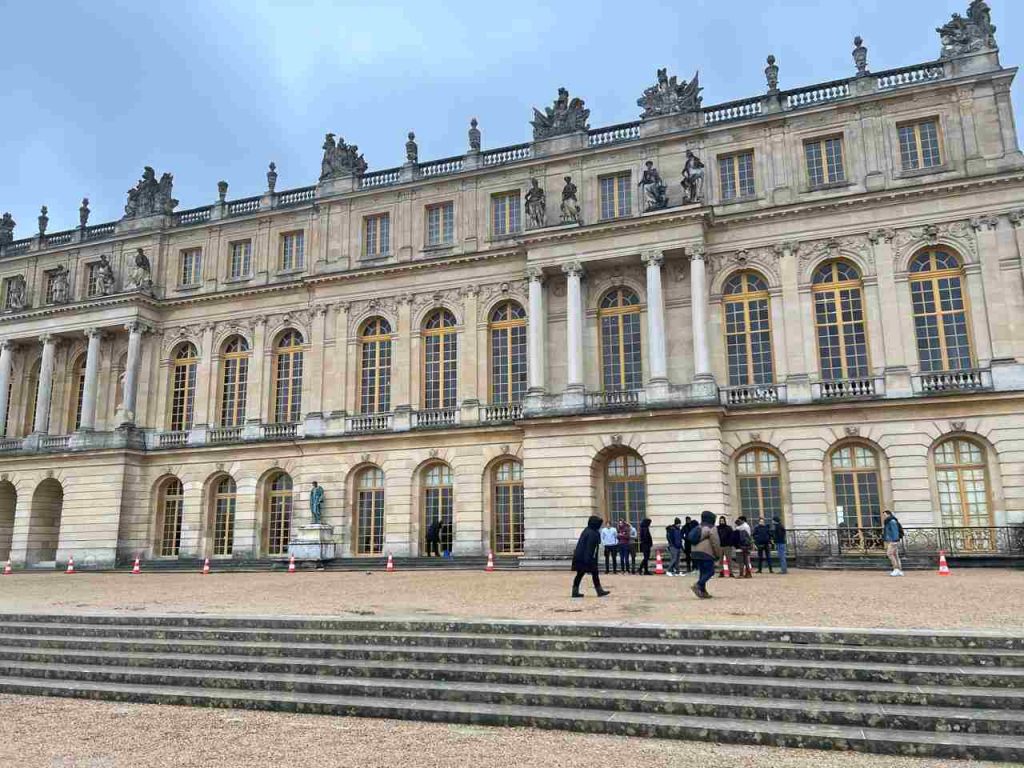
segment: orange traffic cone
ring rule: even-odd
[[[296,571],[295,559],[294,555],[291,555],[289,561],[288,569],[288,573],[295,573]]]
[[[210,571],[210,562],[208,557],[204,559],[204,564],[202,570],[202,575],[209,575]]]
[[[664,575],[665,573],[662,556],[660,550],[656,551],[655,569],[654,571],[655,575]]]
[[[729,562],[729,558],[727,556],[723,556],[722,561],[722,578],[731,578],[732,576]]]
[[[389,552],[386,565],[386,572],[393,572],[396,570],[395,567],[392,554]]]
[[[488,553],[487,563],[485,568],[485,572],[489,573],[494,572],[495,568],[493,555],[492,551]]]
[[[73,556],[69,556],[69,557],[65,573],[68,574],[74,574],[75,570]]]
[[[10,558],[5,564],[3,571],[3,576],[12,575],[12,567]]]
[[[940,551],[939,560],[939,565],[938,574],[941,576],[947,576],[952,575],[946,559],[944,551]]]
[[[140,558],[137,556],[134,561],[132,569],[131,574],[136,575],[141,574],[140,562]]]

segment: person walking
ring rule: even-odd
[[[674,576],[679,575],[680,557],[684,547],[683,536],[683,532],[680,519],[677,516],[672,524],[666,527],[666,536],[668,549],[670,556],[670,560],[666,573],[670,576]],[[689,558],[688,547],[687,549],[687,557]]]
[[[701,523],[695,528],[691,529],[689,536],[692,546],[691,554],[695,565],[699,573],[698,579],[691,589],[698,598],[703,599],[711,598],[706,587],[707,583],[715,575],[715,564],[718,559],[723,556],[723,550],[719,538],[718,530],[715,525],[715,515],[708,510],[701,513]]]
[[[617,530],[609,519],[600,530],[601,544],[603,545],[606,576],[609,572],[609,560],[612,568],[612,573],[618,574],[618,554],[619,548],[618,543]]]
[[[631,535],[632,527],[625,519],[619,521],[617,529],[617,537],[619,544],[619,555],[623,573],[631,573],[630,563],[630,559],[632,547],[632,539]]]
[[[645,517],[640,523],[639,540],[639,546],[642,558],[638,573],[642,575],[651,575],[649,568],[650,555],[653,544],[653,539],[650,532],[651,520]]]
[[[886,547],[886,553],[892,566],[891,576],[899,577],[904,576],[899,551],[899,544],[903,536],[902,526],[890,510],[884,510],[883,515],[883,537]]]
[[[720,516],[718,522],[717,529],[718,537],[722,551],[722,556],[723,564],[720,575],[724,577],[724,561],[729,560],[731,564],[733,561],[732,556],[734,551],[733,528],[727,524],[727,520],[725,516]],[[735,578],[732,567],[730,569],[730,577]]]
[[[782,523],[779,516],[774,516],[771,532],[772,539],[775,545],[776,553],[778,558],[781,575],[788,573],[787,564],[787,545],[786,538],[787,534],[785,526]]]
[[[766,558],[768,567],[769,573],[773,573],[771,554],[771,532],[763,517],[758,519],[752,534],[754,543],[757,549],[758,565],[758,574],[763,573],[763,562]]]
[[[739,552],[740,564],[740,578],[752,578],[752,571],[751,550],[753,542],[751,528],[745,516],[740,516],[736,521],[736,525],[734,531],[734,545]]]
[[[604,590],[600,584],[599,573],[598,551],[601,540],[600,529],[602,521],[600,517],[592,516],[588,520],[587,525],[581,533],[576,546],[572,562],[572,568],[575,572],[571,598],[583,598],[580,587],[583,578],[586,574],[590,574],[597,597],[603,597],[611,593],[607,590]]]
[[[693,568],[693,563],[691,555],[692,546],[689,541],[688,536],[689,532],[695,527],[699,527],[699,523],[687,515],[682,529],[683,539],[683,549],[685,560],[686,573],[692,572]]]

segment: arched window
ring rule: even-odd
[[[247,395],[248,368],[250,356],[249,345],[242,336],[232,336],[223,347],[221,390],[221,427],[233,427],[243,425],[245,418]]]
[[[936,446],[935,453],[936,478],[942,525],[956,527],[991,526],[991,520],[984,448],[972,440],[957,437],[948,439]]]
[[[767,522],[777,516],[782,519],[781,481],[780,464],[778,457],[772,452],[763,448],[755,447],[744,451],[737,457],[736,466],[738,481],[740,512],[752,521],[763,517]]]
[[[289,542],[293,507],[293,485],[291,477],[284,473],[280,473],[273,477],[269,485],[267,504],[268,513],[267,520],[267,554],[272,556],[287,554]]]
[[[84,399],[84,394],[86,363],[86,357],[83,353],[78,359],[72,375],[72,410],[69,420],[73,426],[73,430],[78,430],[81,425],[82,408]]]
[[[27,408],[23,417],[24,425],[23,435],[31,434],[34,430],[35,413],[38,399],[38,393],[41,371],[41,360],[37,360],[31,368],[26,383],[28,389],[27,396],[25,400]]]
[[[453,489],[451,468],[446,464],[437,463],[429,466],[424,472],[424,495],[423,499],[424,519],[424,539],[427,531],[434,522],[440,520],[442,524],[441,535],[441,551],[451,551],[454,532],[453,527]]]
[[[821,265],[815,272],[813,278],[813,296],[821,379],[827,381],[863,378],[869,375],[866,331],[862,285],[860,273],[852,264],[842,261],[834,261]]]
[[[274,421],[280,423],[298,422],[301,415],[301,402],[303,367],[303,337],[297,330],[289,330],[281,336],[276,346],[274,362]]]
[[[213,523],[214,538],[213,553],[216,556],[232,555],[233,551],[233,542],[236,500],[236,482],[229,476],[225,476],[217,483],[214,496]]]
[[[605,471],[606,506],[607,510],[606,518],[616,523],[624,519],[639,531],[639,524],[646,514],[646,489],[645,466],[640,457],[632,453],[615,455],[607,461]]]
[[[178,347],[172,362],[172,374],[170,428],[173,432],[191,429],[193,421],[198,355],[195,347],[190,343],[184,343]]]
[[[841,544],[849,548],[877,548],[881,546],[881,490],[879,460],[875,451],[866,445],[848,444],[835,449],[830,457],[837,521],[841,533]]]
[[[631,288],[620,287],[608,291],[603,297],[599,306],[600,331],[602,358],[602,377],[604,392],[637,390],[642,388],[642,367],[640,299]]]
[[[175,557],[179,555],[181,539],[183,508],[183,487],[181,481],[176,478],[170,478],[162,484],[158,497],[160,520],[158,531],[159,538],[157,550],[159,557]]]
[[[423,335],[423,397],[425,409],[451,408],[457,406],[457,367],[458,363],[457,350],[456,321],[454,315],[446,309],[438,309],[431,313],[424,324]]]
[[[375,317],[364,322],[360,336],[360,413],[367,414],[386,413],[390,411],[391,355],[392,351],[391,326],[385,318]]]
[[[729,384],[733,386],[770,384],[774,381],[768,285],[764,278],[755,272],[741,272],[730,277],[723,287],[727,355]]]
[[[925,372],[960,370],[972,368],[972,356],[961,263],[955,254],[943,249],[927,249],[915,255],[909,265],[911,294],[920,367]]]
[[[491,370],[491,391],[490,400],[492,404],[503,404],[518,403],[522,401],[527,389],[527,339],[526,314],[522,306],[513,301],[507,301],[502,303],[492,311],[489,319]]]
[[[498,554],[513,554],[522,553],[524,549],[524,515],[523,492],[523,472],[521,462],[508,460],[500,463],[493,469],[493,525],[494,551]]]
[[[367,555],[377,555],[383,552],[385,522],[384,509],[384,472],[376,467],[367,467],[359,472],[356,482],[355,514],[356,528],[355,532],[356,554]]]

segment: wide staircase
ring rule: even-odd
[[[530,726],[584,732],[911,755],[1024,762],[1024,635],[937,632],[638,626],[476,621],[150,616],[0,614],[0,692],[154,703],[180,704],[507,726]]]

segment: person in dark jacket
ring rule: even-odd
[[[649,518],[645,518],[640,522],[639,539],[639,546],[642,556],[642,560],[637,573],[644,575],[651,575],[649,568],[649,563],[650,555],[653,544],[653,539],[650,532],[650,527],[652,522]]]
[[[440,557],[439,545],[440,541],[440,535],[442,523],[439,517],[428,526],[426,534],[427,556],[436,556]]]
[[[715,568],[715,563],[723,554],[715,524],[715,514],[706,510],[701,513],[700,534],[700,542],[693,546],[692,555],[700,576],[691,589],[698,598],[707,599],[711,597],[706,588],[707,582],[714,576]]]
[[[666,573],[670,576],[674,576],[679,575],[680,556],[684,546],[683,535],[683,530],[681,527],[681,522],[679,518],[675,518],[673,524],[666,527],[666,536],[670,560]]]
[[[779,516],[773,517],[772,536],[775,546],[780,568],[780,574],[787,574],[787,562],[786,527],[782,524]]]
[[[624,573],[635,573],[635,557],[632,548],[633,544],[632,537],[632,526],[624,519],[619,521],[617,528],[617,536],[619,544],[621,565]],[[632,559],[633,566],[630,565]]]
[[[718,538],[722,552],[722,567],[721,576],[725,577],[724,568],[724,563],[727,559],[731,562],[734,549],[734,545],[733,528],[727,524],[727,520],[725,516],[720,516],[717,528]],[[735,577],[730,567],[730,577]]]
[[[572,598],[583,598],[580,587],[584,575],[590,574],[598,597],[609,595],[609,591],[602,589],[599,578],[598,555],[598,549],[601,541],[600,530],[602,521],[600,517],[590,516],[586,527],[581,533],[576,546],[572,562],[572,569],[576,573],[573,584],[572,593]]]
[[[757,562],[759,575],[763,572],[763,560],[767,559],[768,568],[770,573],[773,573],[771,554],[771,533],[769,528],[766,523],[764,518],[759,518],[755,527],[754,527],[752,536],[757,549]]]
[[[692,529],[700,525],[698,521],[694,520],[690,517],[686,516],[684,524],[682,528],[683,542],[683,550],[685,561],[686,573],[691,573],[693,569],[692,550],[692,545],[689,540],[689,534]]]

